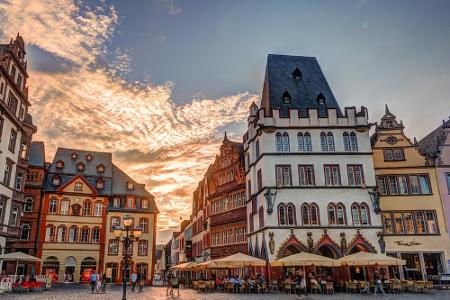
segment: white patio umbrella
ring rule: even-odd
[[[18,263],[21,262],[39,262],[42,260],[41,259],[24,253],[22,252],[13,252],[1,255],[0,256],[0,261],[15,261],[16,263],[15,276],[17,275]]]

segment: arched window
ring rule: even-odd
[[[289,152],[290,150],[289,137],[288,133],[284,132],[286,133],[283,133],[282,141],[283,147],[283,152]]]
[[[62,169],[64,166],[64,162],[62,160],[58,160],[56,163],[55,167],[58,169]]]
[[[79,204],[74,204],[73,206],[72,204],[71,211],[71,215],[74,216],[78,216],[80,215],[81,207]]]
[[[83,204],[83,216],[90,216],[91,214],[91,212],[92,204],[90,200],[85,200]]]
[[[312,147],[311,136],[309,132],[306,132],[304,135],[304,146],[305,152],[312,152]]]
[[[303,204],[302,207],[301,212],[302,210],[302,219],[303,225],[310,225],[310,217],[309,206],[307,204]]]
[[[325,152],[328,151],[327,142],[327,138],[325,133],[323,132],[322,131],[320,135],[321,151]]]
[[[76,165],[78,171],[80,171],[80,172],[84,170],[85,168],[85,167],[84,163],[80,162]]]
[[[147,233],[149,228],[149,223],[148,218],[140,218],[139,221],[139,225],[142,229],[142,232]]]
[[[330,203],[328,206],[328,215],[329,225],[335,225],[337,224],[336,215],[336,207],[332,204]]]
[[[276,152],[283,152],[282,137],[281,133],[277,132],[279,133],[276,133],[275,137],[276,141]]]
[[[331,152],[335,151],[334,140],[333,134],[330,132],[328,132],[327,137],[327,141],[328,151]]]
[[[367,204],[363,203],[360,207],[361,217],[361,225],[369,225],[370,223],[369,210]]]
[[[353,225],[358,226],[360,225],[360,217],[359,208],[357,204],[353,204],[352,207],[351,212],[352,210]]]
[[[287,224],[286,215],[286,209],[284,205],[285,204],[281,204],[283,203],[279,204],[278,209],[279,225],[285,225]]]
[[[56,214],[57,210],[58,202],[56,199],[52,199],[50,200],[49,209],[49,213],[52,214]]]
[[[350,142],[350,138],[348,133],[344,131],[343,136],[344,150],[346,151],[350,151],[351,149]]]
[[[303,133],[299,132],[297,135],[298,151],[300,152],[304,152],[305,150],[304,137]]]
[[[56,175],[52,177],[52,184],[55,186],[59,186],[61,182],[60,176]]]
[[[97,172],[99,173],[103,173],[105,170],[105,168],[103,164],[99,164],[97,167]]]
[[[353,132],[351,133],[350,134],[350,141],[351,151],[358,151],[358,146],[357,137],[355,133]]]
[[[68,241],[72,243],[76,243],[78,239],[78,227],[76,226],[71,226],[69,230]]]
[[[86,227],[83,227],[81,230],[80,239],[80,243],[88,243],[89,241],[89,237],[90,229]]]
[[[311,225],[319,225],[320,223],[319,214],[319,210],[317,205],[316,204],[312,204],[310,207],[311,223]]]
[[[345,210],[344,206],[340,203],[339,203],[336,208],[337,222],[338,225],[345,225],[346,223],[345,214]]]
[[[20,240],[24,241],[28,241],[30,238],[30,234],[31,228],[29,223],[23,223],[21,226]]]
[[[95,227],[92,229],[91,238],[91,242],[94,243],[99,243],[100,241],[100,229],[99,227]]]
[[[25,201],[24,208],[23,212],[32,212],[33,208],[33,202],[34,202],[32,198],[31,197],[27,197]]]
[[[54,240],[54,232],[55,230],[53,225],[47,225],[46,229],[45,238],[45,242],[53,242]]]
[[[290,225],[296,225],[295,208],[293,204],[288,204],[287,209],[287,224]]]
[[[57,230],[57,242],[65,242],[66,240],[66,226],[59,226]]]

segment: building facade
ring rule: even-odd
[[[0,253],[5,253],[5,247],[19,238],[20,232],[20,218],[24,201],[24,184],[27,174],[27,168],[29,149],[31,142],[32,134],[36,132],[36,128],[32,123],[32,119],[28,112],[29,106],[27,81],[28,77],[25,46],[23,38],[19,35],[8,44],[0,44],[0,107],[1,111],[0,122],[0,169],[2,173],[0,180]],[[4,267],[0,266],[0,270]]]
[[[359,251],[383,252],[383,242],[379,235],[382,229],[381,219],[376,205],[368,194],[375,189],[375,181],[367,111],[364,107],[359,110],[352,106],[341,111],[315,58],[278,55],[268,55],[267,66],[260,109],[252,103],[248,120],[248,129],[244,136],[244,142],[248,229],[248,244],[250,254],[270,261],[303,251],[336,258]]]
[[[407,262],[398,274],[400,278],[422,280],[436,280],[438,275],[447,270],[446,261],[449,257],[450,243],[446,226],[440,191],[435,167],[427,162],[426,158],[420,154],[416,146],[405,134],[402,122],[398,122],[395,115],[391,113],[386,105],[386,111],[372,136],[373,156],[382,213],[384,239],[386,243],[386,250],[389,255],[402,258]]]

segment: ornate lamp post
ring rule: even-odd
[[[134,243],[132,242],[138,241],[142,233],[142,228],[138,227],[133,227],[133,219],[129,215],[123,216],[123,227],[114,227],[114,234],[117,240],[122,242],[124,247],[123,256],[124,261],[123,280],[122,279],[123,285],[123,293],[122,300],[126,300],[126,284],[127,280],[125,275],[128,268],[128,259],[132,256],[128,252],[129,247]]]

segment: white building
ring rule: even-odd
[[[0,122],[0,170],[1,174],[0,181],[0,254],[4,252],[7,242],[12,242],[18,239],[20,230],[20,217],[24,200],[23,187],[27,172],[28,154],[32,136],[36,129],[32,122],[31,116],[27,112],[30,105],[28,98],[28,88],[25,83],[28,77],[24,42],[21,36],[17,35],[16,39],[8,44],[0,44],[0,107],[1,111]]]
[[[369,192],[374,192],[375,180],[370,140],[367,108],[363,107],[359,110],[352,106],[341,111],[315,58],[277,55],[268,55],[265,79],[260,108],[252,104],[248,121],[248,129],[244,137],[247,192],[248,241],[250,254],[272,261],[299,251],[305,251],[336,258],[358,251],[383,252],[384,241],[380,234],[382,230],[380,215],[376,213]]]

